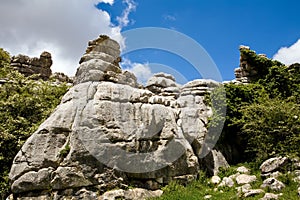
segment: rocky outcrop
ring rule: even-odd
[[[270,173],[275,172],[279,170],[281,170],[288,166],[289,160],[287,157],[273,157],[275,158],[271,158],[263,162],[261,166],[260,165],[260,169],[263,175],[265,176]]]
[[[106,192],[101,196],[100,200],[109,200],[122,199],[139,200],[143,199],[148,198],[158,197],[162,195],[163,192],[161,190],[151,191],[143,189],[138,188],[134,188],[136,189],[122,190],[123,189],[114,190]]]
[[[51,80],[58,83],[73,83],[73,79],[70,77],[61,72],[56,72],[54,73],[50,76],[50,78]]]
[[[76,199],[82,198],[89,199],[103,199],[107,191],[117,188],[122,189],[118,192],[123,196],[130,196],[137,190],[128,190],[129,186],[152,190],[156,190],[173,180],[177,180],[184,183],[193,180],[197,177],[200,166],[205,166],[205,161],[200,159],[202,154],[202,147],[208,132],[208,120],[212,113],[212,109],[204,103],[205,95],[220,84],[210,80],[197,80],[190,82],[183,86],[178,86],[172,76],[164,74],[157,74],[149,80],[147,86],[143,87],[137,83],[136,78],[131,72],[122,71],[119,65],[120,59],[120,52],[118,43],[105,36],[101,36],[97,39],[89,42],[89,47],[81,59],[74,81],[74,85],[63,98],[61,103],[52,114],[25,143],[15,158],[9,176],[12,183],[12,191],[16,199],[25,199],[29,197],[59,199],[71,196]],[[227,161],[218,162],[221,153],[211,154],[213,163],[224,163],[224,167],[228,166]],[[153,192],[142,192],[142,197],[153,196]],[[214,171],[216,166],[210,167]]]
[[[37,57],[31,58],[25,55],[20,54],[11,58],[11,65],[13,68],[26,76],[30,76],[36,74],[38,75],[38,78],[40,78],[44,80],[48,80],[52,73],[51,69],[50,69],[52,65],[52,61],[51,54],[48,52],[43,52],[38,59]]]
[[[291,159],[287,157],[275,157],[267,160],[262,163],[260,167],[260,176],[262,180],[257,176],[257,172],[255,173],[256,175],[251,175],[251,170],[244,166],[239,167],[228,176],[221,178],[217,175],[213,176],[210,181],[216,187],[212,190],[215,192],[221,192],[224,188],[234,188],[237,190],[237,194],[236,198],[243,198],[260,195],[261,196],[260,200],[279,199],[283,194],[284,188],[287,186],[281,181],[287,179],[283,177],[289,176],[293,178],[286,182],[291,185],[291,181],[299,184],[298,191],[291,190],[290,192],[299,192],[300,184],[300,169],[299,165],[300,161],[297,159]],[[256,185],[257,187],[253,187]]]
[[[249,63],[249,58],[242,53],[245,50],[250,50],[250,47],[246,46],[240,46],[240,53],[241,51],[240,58],[240,63],[239,68],[237,68],[234,70],[236,79],[236,81],[243,83],[249,83],[254,79],[255,79],[258,73],[256,69],[254,68],[257,66],[252,66],[250,62]],[[266,57],[266,55],[262,54],[260,54],[257,56]]]
[[[255,69],[248,61],[248,57],[245,57],[242,53],[243,50],[250,50],[250,47],[246,46],[240,46],[240,53],[241,51],[240,58],[240,63],[239,68],[237,68],[234,70],[236,79],[236,81],[244,83],[250,83],[252,78],[253,76],[254,78],[257,74],[257,72]]]

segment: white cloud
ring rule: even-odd
[[[153,72],[152,74],[150,67],[148,63],[140,64],[142,63],[133,63],[129,60],[128,59],[124,59],[121,64],[121,66],[123,69],[131,72],[134,73],[140,83],[145,84],[148,80],[149,78],[153,76]]]
[[[85,0],[81,1],[75,0],[64,1],[58,0],[16,0],[10,1],[4,0],[0,0],[0,23],[1,27],[0,38],[0,47],[2,47],[14,55],[21,53],[31,56],[39,56],[41,52],[45,50],[51,52],[53,59],[53,63],[52,70],[63,72],[69,75],[74,75],[79,61],[87,46],[87,42],[92,39],[97,38],[99,34],[105,34],[110,36],[123,44],[123,39],[121,35],[121,26],[112,26],[110,17],[108,13],[97,9],[95,5],[101,2],[113,4],[114,0]]]
[[[277,60],[287,65],[288,65],[296,63],[300,63],[300,38],[298,41],[289,47],[283,47],[279,49],[277,53],[273,56],[273,59]]]
[[[126,27],[129,23],[130,22],[129,18],[129,14],[134,11],[136,10],[136,8],[137,4],[132,0],[123,0],[123,3],[126,4],[126,7],[123,12],[121,16],[119,17],[117,17],[117,22],[118,20],[119,25],[121,28]]]
[[[99,2],[107,3],[111,5],[115,4],[114,3],[114,0],[102,0]]]

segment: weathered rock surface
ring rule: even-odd
[[[257,72],[255,68],[257,66],[252,66],[251,63],[248,62],[248,57],[243,56],[242,52],[240,58],[240,66],[234,70],[236,79],[236,81],[243,83],[249,83],[256,77],[258,72]],[[240,46],[240,49],[241,53],[244,49],[246,50],[250,50],[250,47],[246,46]],[[258,56],[266,57],[266,56],[262,54]]]
[[[280,170],[281,169],[288,164],[289,160],[287,157],[273,157],[275,158],[271,158],[265,161],[261,164],[260,169],[262,173],[262,174],[269,173]]]
[[[262,200],[277,200],[278,199],[280,195],[279,194],[267,193],[266,193],[263,198],[259,199]]]
[[[34,192],[27,193],[26,197],[16,197],[21,195],[14,195],[9,196],[8,200],[53,200],[70,199],[74,200],[78,199],[97,200],[114,200],[118,199],[135,200],[144,200],[149,198],[158,197],[162,195],[163,191],[161,190],[156,190],[154,191],[148,190],[141,188],[137,188],[125,190],[121,189],[116,189],[109,191],[108,191],[101,195],[96,191],[92,191],[84,188],[80,189],[68,189],[61,191],[55,191],[51,194],[50,194],[45,191],[38,194]]]
[[[146,189],[155,190],[173,180],[187,182],[196,178],[198,174],[199,167],[206,165],[204,160],[200,160],[201,149],[207,134],[208,119],[212,114],[212,109],[204,104],[205,95],[220,84],[210,80],[195,80],[181,87],[176,84],[172,76],[161,74],[156,75],[149,80],[147,87],[143,87],[138,84],[134,75],[119,68],[120,54],[118,43],[104,36],[100,36],[97,40],[90,41],[86,52],[80,61],[80,65],[77,71],[73,86],[63,98],[61,103],[52,114],[25,143],[15,158],[9,176],[12,183],[12,193],[21,200],[31,196],[33,190],[36,197],[57,195],[57,199],[74,195],[73,199],[88,198],[95,198],[109,190],[119,188],[122,197],[131,195],[127,190],[129,185]],[[213,163],[223,163],[224,167],[228,166],[226,160],[218,161],[221,156],[220,152],[212,155]]]
[[[217,186],[220,187],[233,187],[234,186],[234,182],[232,178],[228,177],[224,177],[222,180],[222,182]]]
[[[277,191],[281,191],[284,187],[285,189],[285,185],[280,181],[274,178],[269,178],[265,180],[264,179],[262,186],[261,184],[261,188],[270,188],[272,190]]]
[[[242,184],[246,184],[254,182],[258,179],[257,178],[255,175],[251,175],[241,174],[242,175],[238,175],[236,178],[236,180],[237,184],[241,185]]]
[[[264,193],[264,190],[260,189],[252,189],[248,191],[244,194],[244,197],[247,197],[245,198],[253,196],[263,193]]]
[[[134,188],[136,189],[122,190],[115,190],[109,191],[103,194],[99,199],[100,200],[109,200],[122,199],[139,200],[143,200],[147,198],[149,198],[158,197],[162,195],[163,191],[161,190],[151,191],[139,188]]]
[[[11,61],[11,65],[13,68],[26,76],[30,76],[35,74],[39,75],[38,77],[44,80],[48,80],[50,76],[52,73],[51,69],[52,61],[51,54],[48,52],[42,52],[39,58],[35,57],[31,58],[25,55],[20,54],[16,56],[12,56]]]
[[[221,178],[218,176],[216,175],[211,177],[211,182],[214,184],[219,184],[221,182]]]
[[[250,170],[247,168],[243,166],[239,167],[235,170],[238,172],[244,174],[250,174]]]
[[[250,191],[252,188],[250,184],[246,184],[241,186],[240,186],[236,188],[238,192],[239,195],[237,196],[243,196],[241,194],[243,193],[244,194]]]
[[[73,83],[73,82],[72,78],[68,77],[68,76],[61,72],[56,72],[52,74],[51,73],[50,79],[52,79],[56,82],[61,83]]]

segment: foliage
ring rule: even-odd
[[[252,158],[256,157],[256,159],[262,160],[275,155],[294,155],[299,156],[300,132],[300,105],[293,102],[288,102],[278,99],[266,99],[264,102],[256,103],[246,106],[242,108],[243,115],[242,120],[243,126],[241,130],[242,132],[241,136],[248,142],[246,150],[247,155]]]
[[[55,85],[50,82],[40,80],[38,81],[32,80],[31,77],[26,77],[14,70],[9,65],[9,55],[0,48],[1,63],[0,70],[0,80],[6,80],[0,87],[0,168],[0,193],[2,194],[1,198],[3,198],[8,191],[8,175],[13,159],[25,141],[37,128],[51,113],[55,107],[59,104],[62,96],[67,91],[68,87],[65,84]]]
[[[9,65],[10,61],[10,57],[9,53],[4,50],[1,48],[0,49],[0,67],[3,67]]]
[[[227,114],[225,123],[221,138],[219,141],[219,146],[225,143],[235,147],[242,157],[232,161],[236,163],[242,161],[257,161],[268,158],[273,155],[282,154],[291,154],[299,156],[299,144],[300,140],[299,127],[299,121],[300,85],[300,64],[295,64],[288,67],[276,61],[271,60],[263,56],[256,55],[256,52],[246,49],[242,49],[241,53],[248,63],[258,71],[259,77],[250,84],[225,84],[227,103]]]
[[[255,51],[248,49],[244,48],[240,50],[241,57],[243,57],[248,63],[251,67],[253,67],[257,74],[258,75],[255,81],[265,78],[265,76],[269,73],[269,69],[274,66],[283,66],[283,64],[277,61],[275,61],[271,60],[264,56],[257,55]]]
[[[70,150],[70,145],[68,142],[65,147],[59,152],[59,156],[62,158],[64,158],[69,154]]]
[[[244,49],[241,53],[250,65],[255,68],[260,76],[250,84],[225,84],[226,98],[227,109],[225,122],[221,137],[218,142],[218,148],[225,144],[235,147],[242,157],[231,161],[237,163],[244,161],[249,161],[248,167],[253,166],[258,169],[261,161],[273,156],[280,155],[285,155],[299,156],[300,132],[300,64],[295,64],[288,67],[276,61],[269,60],[265,57],[256,55],[254,51]],[[164,193],[163,196],[156,199],[204,199],[204,195],[212,195],[211,199],[242,199],[236,195],[236,188],[223,188],[223,194],[217,191],[213,191],[213,186],[207,179],[203,178],[193,182],[185,187],[176,182],[172,182],[163,188]],[[212,92],[210,96],[206,96],[206,103],[213,107],[214,116],[210,120],[209,127],[215,128],[222,119],[220,113],[221,109],[224,105],[224,101],[222,91],[218,88]],[[283,191],[282,199],[298,199],[297,192],[297,184],[292,181],[292,177],[288,176],[281,179],[287,186]],[[229,169],[220,169],[219,177],[225,177],[235,173],[236,166]],[[260,178],[253,184],[253,188],[259,188],[263,181]],[[246,199],[259,199],[263,196],[260,195]],[[260,177],[258,170],[252,170],[257,177]]]
[[[217,145],[222,149],[223,144],[227,144],[238,149],[239,153],[240,152],[244,151],[245,145],[243,140],[240,136],[241,130],[243,123],[241,120],[243,116],[242,107],[249,105],[253,103],[258,103],[262,101],[269,96],[268,95],[264,87],[259,84],[255,83],[246,85],[240,84],[234,84],[232,83],[224,85],[226,93],[226,105],[227,103],[226,118],[223,130],[220,138]],[[234,152],[230,152],[231,155],[227,155],[227,159],[233,163],[238,163],[241,159],[236,155],[232,155]]]
[[[260,83],[265,86],[265,87],[270,95],[271,98],[278,98],[284,99],[292,97],[296,97],[299,104],[299,100],[300,78],[300,65],[293,65],[289,67],[284,66],[278,67],[279,66],[274,66],[270,68],[269,73],[264,79],[260,80]]]

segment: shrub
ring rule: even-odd
[[[1,49],[0,50],[0,79],[7,80],[0,87],[0,168],[0,189],[1,199],[5,198],[9,191],[8,175],[13,159],[25,141],[52,112],[55,107],[60,103],[61,98],[69,88],[66,84],[54,85],[50,82],[40,80],[38,81],[32,80],[31,77],[27,77],[12,69],[9,64],[9,54]]]

